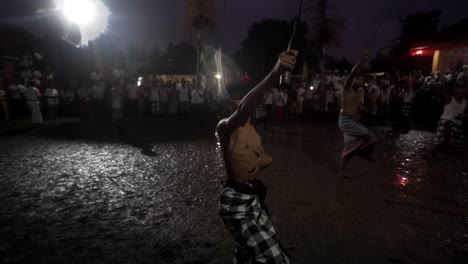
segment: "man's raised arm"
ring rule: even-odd
[[[363,62],[367,59],[369,51],[370,50],[366,49],[361,56],[353,68],[345,83],[344,88],[345,90],[349,90],[350,89],[354,79],[358,73],[359,73]]]
[[[298,52],[294,50],[290,50],[281,53],[277,62],[275,66],[271,72],[258,84],[243,98],[238,108],[231,116],[227,121],[226,126],[227,132],[231,132],[241,126],[245,125],[248,119],[254,112],[258,105],[259,105],[270,88],[277,84],[280,75],[285,71],[293,71],[296,63],[296,59]]]

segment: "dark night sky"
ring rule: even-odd
[[[442,9],[441,27],[444,27],[467,17],[468,1],[452,0],[391,0],[331,0],[332,7],[338,8],[341,14],[347,21],[347,26],[343,34],[343,42],[341,47],[332,52],[338,56],[344,56],[354,61],[363,48],[368,46],[376,52],[388,41],[399,35],[399,18],[415,12],[427,11],[432,8]],[[118,39],[119,44],[124,47],[132,43],[145,46],[149,49],[157,45],[162,49],[170,42],[176,42],[182,39],[184,35],[184,0],[106,0],[113,14],[109,33]],[[296,15],[298,0],[225,0],[217,0],[218,24],[218,29],[213,35],[213,39],[216,45],[221,45],[226,52],[231,53],[238,49],[242,41],[246,36],[248,26],[254,22],[269,18],[289,19]],[[19,24],[37,32],[41,31],[35,11],[47,5],[48,0],[1,0],[0,21]],[[316,1],[305,0],[305,4]]]

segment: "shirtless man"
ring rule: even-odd
[[[377,140],[374,134],[367,128],[359,122],[363,111],[365,110],[361,93],[359,91],[359,87],[362,87],[362,80],[354,80],[361,68],[362,64],[367,58],[368,54],[368,50],[366,50],[354,67],[351,72],[345,83],[342,99],[342,107],[339,119],[339,129],[343,132],[345,145],[342,155],[342,160],[338,175],[341,177],[346,177],[345,173],[350,159],[355,155],[358,155],[370,161],[374,160],[371,157],[373,150],[373,148]]]
[[[278,61],[272,71],[254,89],[250,80],[243,79],[238,83],[231,84],[228,88],[228,92],[233,103],[238,108],[230,117],[219,122],[217,132],[225,162],[228,179],[223,185],[220,196],[219,212],[222,219],[236,241],[236,253],[234,263],[289,263],[289,258],[280,246],[276,236],[276,232],[270,221],[267,210],[263,203],[266,195],[266,189],[257,178],[265,168],[272,164],[272,159],[263,149],[261,140],[250,120],[256,108],[262,101],[266,93],[277,84],[279,78],[284,71],[293,71],[296,61],[297,51],[287,51],[280,54]]]

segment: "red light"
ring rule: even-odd
[[[425,54],[425,51],[421,49],[417,50],[415,50],[411,52],[411,55],[414,56],[421,56]]]

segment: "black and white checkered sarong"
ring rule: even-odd
[[[236,242],[236,254],[233,263],[238,264],[263,263],[290,263],[289,259],[280,246],[276,236],[276,232],[265,209],[262,207],[260,198],[253,193],[253,187],[249,184],[244,184],[247,189],[251,188],[252,192],[250,194],[238,192],[228,184],[224,183],[220,194],[219,211],[221,217],[226,226],[233,236]]]
[[[404,103],[402,107],[402,116],[406,118],[410,118],[412,113],[412,104],[410,103]]]
[[[159,102],[157,101],[153,101],[151,102],[152,110],[152,115],[155,116],[159,116],[160,112]]]
[[[448,145],[458,147],[464,147],[464,136],[461,125],[459,125],[452,121],[443,119],[440,119],[437,127],[436,134],[434,140],[434,144],[439,145],[445,144]]]
[[[112,109],[112,120],[115,121],[121,120],[123,116],[122,113],[121,109]]]
[[[262,104],[258,106],[255,110],[255,116],[257,119],[261,119],[267,116],[264,105]]]

